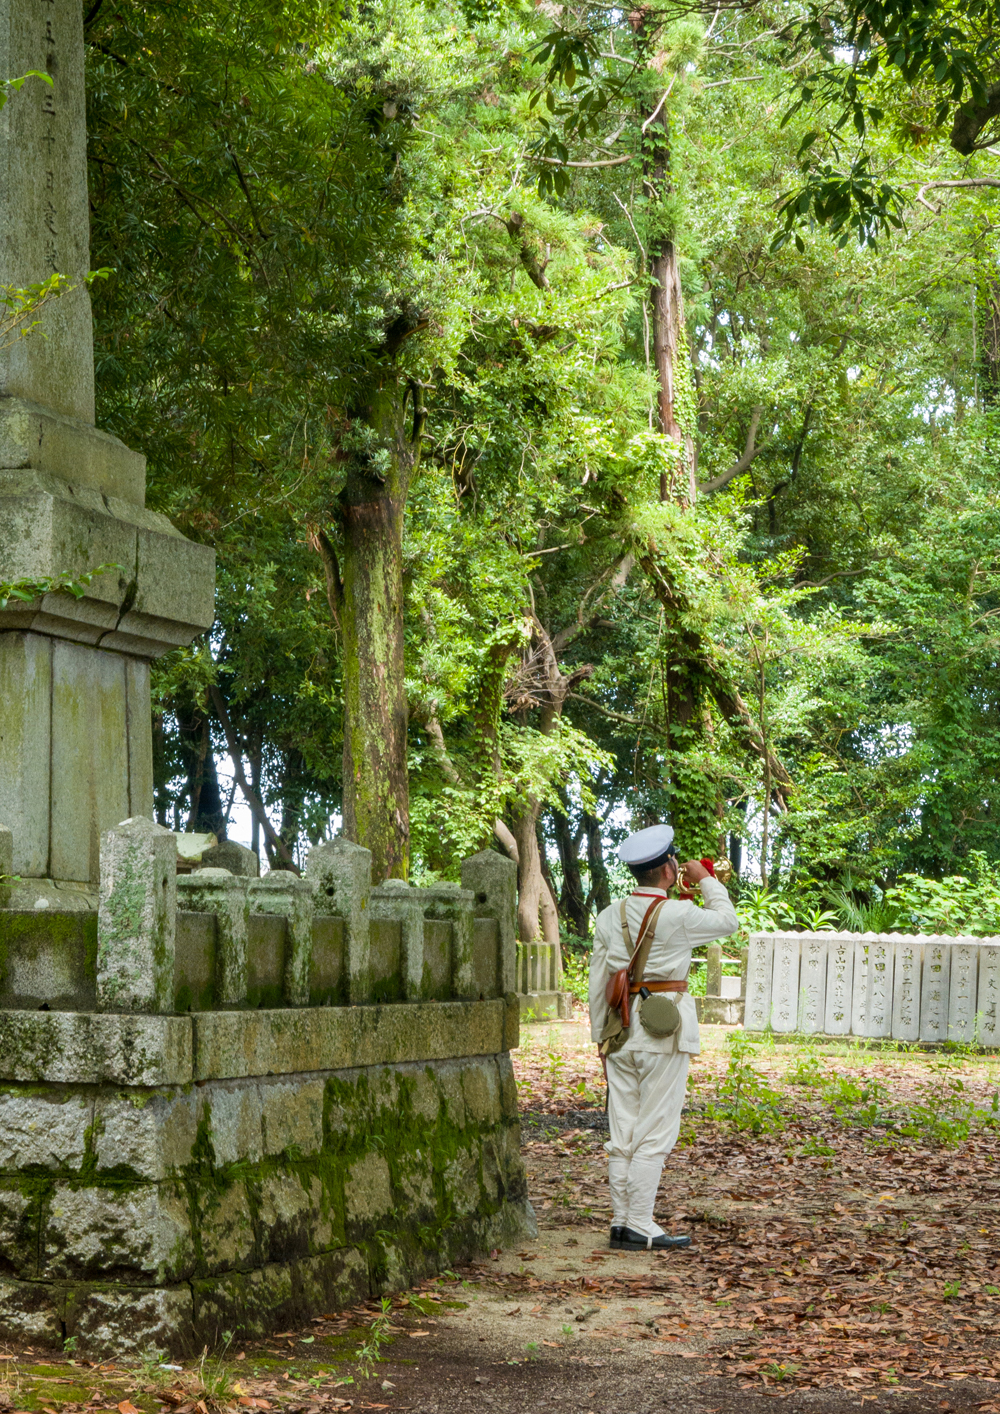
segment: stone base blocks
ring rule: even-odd
[[[72,1336],[92,1356],[153,1348],[183,1356],[230,1330],[247,1338],[414,1279],[534,1231],[519,1148],[516,1091],[508,1052],[518,1041],[519,1001],[513,990],[513,864],[489,853],[464,862],[462,885],[371,887],[367,852],[342,840],[313,850],[304,879],[282,871],[259,879],[211,867],[177,878],[171,868],[172,835],[139,817],[108,831],[102,845],[101,906],[98,915],[0,908],[0,1228],[0,1338],[58,1344]]]
[[[846,1035],[930,1043],[950,1042],[1000,1047],[1000,938],[802,932],[752,935],[749,942],[744,1026],[749,1030],[807,1034]]]

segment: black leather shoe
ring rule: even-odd
[[[616,1250],[643,1251],[651,1250],[656,1251],[682,1249],[690,1246],[692,1238],[688,1235],[677,1235],[661,1234],[654,1237],[650,1237],[627,1227],[612,1230],[611,1247]]]

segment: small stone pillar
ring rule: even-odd
[[[492,850],[484,850],[461,863],[462,886],[474,894],[473,911],[475,916],[496,918],[499,927],[498,979],[501,993],[516,991],[516,945],[517,867],[513,861]]]
[[[287,937],[283,982],[284,998],[289,1006],[307,1006],[309,1002],[312,952],[312,928],[314,913],[314,890],[311,882],[288,871],[273,870],[263,878],[251,880],[249,884],[249,912],[256,914],[276,914],[286,917]]]
[[[246,878],[258,878],[260,874],[259,857],[254,851],[233,841],[224,840],[204,852],[201,863],[200,869],[224,870],[235,876]]]
[[[371,890],[370,915],[374,919],[397,921],[401,924],[401,945],[400,964],[405,1001],[419,1001],[422,994],[424,955],[424,927],[423,890],[417,890],[403,880],[389,879]]]
[[[174,834],[143,816],[126,820],[106,833],[101,842],[96,991],[98,1012],[163,1013],[173,1010],[175,948],[177,851]]]
[[[11,830],[4,826],[0,825],[0,908],[8,907],[10,903],[14,871],[13,860],[13,835]]]
[[[219,1009],[239,1007],[247,1001],[247,950],[249,905],[246,879],[236,877],[223,868],[204,868],[194,873],[177,877],[178,906],[187,911],[214,914],[216,918],[215,1005]]]
[[[335,840],[314,847],[308,855],[305,877],[314,885],[316,911],[343,917],[345,933],[345,964],[348,982],[348,1000],[353,1006],[368,1000],[368,984],[370,968],[370,942],[371,852],[339,835]]]
[[[707,960],[706,969],[706,996],[721,997],[722,961],[722,946],[718,943],[712,943],[707,946],[706,953]]]
[[[443,882],[419,890],[425,917],[450,920],[452,927],[452,994],[457,998],[471,998],[476,995],[474,961],[474,918],[475,896],[472,891],[455,883]]]

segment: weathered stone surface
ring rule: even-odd
[[[207,1133],[216,1165],[234,1164],[247,1160],[256,1163],[264,1153],[261,1120],[261,1097],[256,1081],[220,1084],[202,1088],[203,1118],[207,1126]]]
[[[94,1101],[91,1095],[53,1091],[41,1093],[18,1089],[0,1090],[0,1170],[12,1172],[35,1166],[53,1169],[77,1169],[83,1164],[87,1149],[87,1131],[93,1122]]]
[[[220,1009],[243,1005],[247,998],[247,950],[249,905],[246,878],[238,878],[221,868],[203,868],[192,874],[179,876],[177,880],[178,906],[188,911],[213,914],[216,920],[215,951],[214,1005]]]
[[[169,1084],[189,1084],[193,1077],[191,1018],[89,1013],[13,1011],[0,1011],[0,1080],[81,1084],[104,1083],[153,1087]]]
[[[197,1080],[344,1068],[353,1065],[493,1054],[503,1049],[505,1002],[400,1004],[384,1007],[328,1008],[196,1014],[189,1019],[197,1034]]]
[[[38,1203],[34,1194],[26,1193],[16,1179],[0,1179],[0,1250],[5,1270],[15,1272],[19,1277],[28,1278],[37,1276],[39,1249],[40,1216]]]
[[[771,979],[773,963],[773,937],[769,935],[754,934],[749,938],[748,953],[747,988],[744,1024],[747,1030],[763,1031],[770,1023],[771,1011]]]
[[[921,1041],[942,1041],[947,1038],[951,955],[951,940],[937,937],[929,937],[924,940],[924,953],[921,989],[920,1035]]]
[[[952,945],[951,958],[948,1018],[948,1040],[961,1043],[972,1043],[977,1037],[977,1017],[978,972],[980,944],[956,940]]]
[[[895,956],[892,1023],[892,1036],[897,1039],[907,1041],[919,1040],[921,975],[922,969],[923,945],[918,939],[901,937],[894,940]]]
[[[391,922],[399,924],[400,940],[398,965],[403,999],[410,1001],[419,1000],[423,995],[424,947],[424,890],[417,890],[401,880],[389,879],[371,890],[369,910],[372,922]],[[384,986],[391,974],[384,978],[377,975],[374,945],[370,955],[372,971],[371,985],[376,999],[393,988]]]
[[[73,0],[51,0],[42,18],[30,24],[26,5],[8,4],[0,12],[0,51],[5,73],[18,76],[32,70],[50,74],[52,85],[33,78],[9,102],[3,114],[4,141],[0,147],[0,183],[4,236],[0,259],[0,283],[21,288],[59,273],[66,275],[74,287],[40,312],[40,331],[11,343],[0,356],[0,391],[40,403],[89,424],[94,422],[94,390],[92,325],[88,292],[83,281],[89,266],[89,211],[87,199],[82,17]]]
[[[176,911],[176,844],[173,833],[150,820],[138,817],[124,821],[104,836],[101,855],[101,885],[98,931],[97,979],[97,1006],[108,1012],[167,1012],[173,1004],[175,915]]]
[[[197,1261],[186,1202],[165,1184],[148,1185],[132,1189],[92,1187],[58,1184],[48,1201],[39,1274],[47,1279],[95,1279],[111,1277],[127,1283],[161,1284],[192,1276]]]
[[[258,878],[260,873],[258,855],[248,848],[233,841],[225,840],[206,850],[202,857],[202,865],[206,868],[224,869],[237,877],[250,878]]]
[[[771,1025],[775,1032],[788,1033],[796,1030],[799,1004],[800,942],[798,935],[776,934],[774,940],[771,997]]]
[[[369,931],[371,883],[371,852],[339,836],[332,842],[314,847],[307,858],[306,877],[314,884],[317,913],[337,913],[345,920],[345,953],[350,1003],[359,1004],[369,999]]]
[[[297,1153],[306,1155],[318,1152],[322,1146],[325,1087],[324,1080],[308,1078],[288,1081],[268,1077],[259,1082],[263,1144],[265,1154]]]
[[[1000,1046],[1000,943],[992,939],[981,943],[978,996],[977,1003],[978,1041],[981,1046]]]
[[[64,1308],[64,1292],[48,1283],[0,1278],[0,1329],[7,1338],[58,1348],[62,1340],[62,1319]]]
[[[495,996],[500,967],[500,957],[496,956],[491,984],[485,987],[477,985],[476,971],[474,915],[476,894],[470,889],[446,882],[419,890],[425,917],[429,919],[446,919],[452,923],[451,967],[451,994],[458,999]]]
[[[355,1248],[342,1248],[337,1251],[298,1261],[272,1264],[248,1273],[231,1273],[214,1279],[196,1280],[192,1285],[199,1339],[215,1344],[221,1342],[223,1331],[237,1329],[247,1338],[304,1321],[317,1312],[344,1306],[369,1295],[368,1260]]]
[[[375,1223],[391,1211],[393,1206],[389,1169],[385,1159],[380,1154],[370,1153],[352,1165],[344,1185],[345,1212],[349,1227],[353,1230]]]
[[[312,883],[289,872],[274,870],[262,878],[249,880],[249,909],[252,914],[278,915],[286,919],[286,940],[283,983],[284,999],[289,1006],[308,1006],[309,996],[314,900]]]
[[[199,1115],[203,1104],[204,1091],[176,1088],[155,1091],[133,1090],[99,1093],[93,1104],[94,1147],[98,1175],[125,1170],[140,1179],[158,1181],[174,1175],[191,1161],[198,1134]]]
[[[310,1256],[319,1251],[325,1251],[335,1245],[335,1224],[319,1178],[315,1176],[308,1177],[297,1172],[272,1172],[263,1179],[260,1186],[259,1226],[263,1260],[285,1262]]]
[[[198,1215],[199,1250],[197,1268],[199,1276],[238,1270],[250,1270],[260,1264],[256,1238],[245,1184],[239,1180],[224,1187],[202,1185],[195,1199]]]
[[[516,990],[516,938],[517,866],[510,860],[491,850],[484,850],[461,863],[461,878],[463,888],[472,892],[474,899],[474,915],[496,919],[499,927],[499,961],[497,985],[501,994]]]
[[[216,954],[217,920],[214,914],[188,911],[180,906],[175,917],[175,958],[173,1011],[180,1012],[215,1010],[216,996]],[[179,903],[185,903],[184,896],[179,894]]]
[[[799,1002],[798,1006],[797,1029],[804,1034],[814,1034],[822,1031],[825,1017],[826,983],[828,962],[827,955],[828,940],[820,934],[807,933],[801,936],[800,947]],[[720,989],[722,980],[720,975]]]
[[[553,1020],[572,1020],[572,1000],[569,994],[561,991],[548,990],[548,991],[517,992],[521,1019],[530,1022],[537,1022]]]
[[[64,912],[43,908],[26,911],[22,909],[0,912],[0,1008],[50,1008],[62,1010],[94,1009],[96,998],[97,917],[93,911]]]
[[[0,824],[0,908],[8,908],[10,902],[14,871],[13,840],[13,833],[7,826]]]
[[[44,875],[47,871],[49,854],[49,815],[51,762],[50,709],[52,686],[52,641],[32,634],[10,632],[0,633],[0,702],[3,706],[0,728],[0,818],[13,832],[13,870],[7,871],[30,876]]]
[[[710,997],[721,997],[722,961],[722,946],[718,942],[707,945],[706,952],[706,971],[705,994]]]
[[[848,1035],[851,1029],[855,955],[855,944],[853,938],[847,940],[842,936],[836,936],[829,941],[825,1023],[824,1031],[831,1035]]]
[[[23,398],[1,396],[0,401],[0,467],[7,469],[33,469],[50,473],[64,481],[115,496],[142,508],[145,498],[146,460],[142,454],[133,451],[117,438],[76,418],[63,416],[50,408]]]
[[[146,1355],[151,1352],[176,1353],[198,1350],[204,1343],[194,1325],[192,1290],[185,1284],[174,1287],[128,1290],[95,1287],[75,1289],[67,1305],[67,1332],[77,1337],[79,1351],[84,1354],[135,1353]]]

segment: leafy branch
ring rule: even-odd
[[[110,571],[122,571],[123,567],[116,563],[107,563],[77,576],[69,572],[63,572],[55,576],[23,577],[8,581],[0,580],[0,611],[5,610],[12,599],[30,602],[48,593],[65,592],[77,599],[83,598],[93,579]]]

